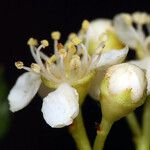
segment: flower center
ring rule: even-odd
[[[15,64],[18,69],[25,69],[25,70],[33,72],[40,75],[43,78],[55,84],[56,86],[62,83],[67,83],[71,85],[76,81],[80,80],[86,76],[92,71],[96,69],[98,63],[101,55],[102,50],[104,46],[104,41],[101,41],[98,48],[95,50],[95,54],[91,56],[89,55],[87,50],[85,46],[81,41],[75,34],[70,37],[69,38],[65,45],[62,44],[57,41],[60,39],[60,33],[57,31],[54,32],[52,32],[51,36],[54,41],[54,53],[55,54],[50,57],[44,54],[41,50],[42,49],[49,46],[49,42],[46,40],[42,40],[40,45],[37,47],[38,43],[36,39],[30,38],[28,41],[28,45],[30,46],[30,50],[33,57],[36,63],[32,63],[30,67],[28,67],[24,66],[23,62],[19,61],[18,60]],[[84,31],[87,26],[87,22],[85,22],[84,25]]]

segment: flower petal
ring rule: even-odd
[[[150,57],[148,57],[142,60],[132,61],[129,62],[132,64],[136,65],[141,68],[145,70],[146,70],[146,76],[148,84],[147,87],[147,94],[150,95]]]
[[[100,88],[100,84],[104,76],[106,71],[104,70],[106,69],[101,69],[103,70],[99,70],[96,75],[92,81],[91,86],[90,84],[89,94],[93,99],[98,100],[99,100]]]
[[[27,72],[23,74],[17,79],[17,80],[15,85],[14,86],[11,90],[8,96],[8,100],[10,105],[10,109],[13,113],[14,112],[22,109],[29,104],[29,103],[35,95],[37,92],[41,83],[41,81],[39,75],[33,74],[35,73]]]
[[[114,26],[117,34],[121,41],[127,45],[132,48],[134,48],[138,45],[137,44],[140,40],[140,38],[138,34],[134,28],[133,27],[131,23],[129,23],[130,21],[130,15],[125,13],[121,13],[123,14],[116,15],[113,21],[114,21]]]
[[[88,29],[87,33],[85,37],[85,44],[90,54],[90,51],[92,55],[92,53],[91,51],[95,50],[99,45],[99,36],[104,33],[107,31],[105,30],[112,29],[112,24],[111,20],[107,19],[95,19],[97,20],[92,20],[94,21],[90,22],[90,25]]]
[[[128,51],[128,47],[124,47],[123,49],[119,50],[113,50],[103,53],[102,54],[100,59],[96,67],[105,67],[105,68],[111,65],[113,65],[119,63],[123,61],[127,55]]]
[[[105,31],[111,28],[112,28],[111,20],[107,19],[96,19],[98,20],[94,20],[91,22],[90,23],[89,29],[88,29],[87,33],[86,37],[87,35],[87,39],[94,39],[92,40],[97,42],[99,38],[100,35],[104,33],[105,33]]]
[[[48,94],[48,96],[44,98],[42,107],[41,112],[42,110],[43,116],[44,118],[47,123],[48,124],[52,127],[56,128],[60,128],[71,124],[72,123],[74,118],[78,115],[79,111],[79,103],[78,105],[79,96],[76,90],[69,85],[65,83],[63,83],[54,91]]]
[[[93,99],[98,100],[99,100],[100,88],[99,90],[100,84],[104,76],[105,72],[105,71],[109,66],[114,65],[118,63],[121,63],[125,58],[128,52],[128,48],[126,46],[124,49],[120,50],[112,50],[108,52],[102,54],[99,62],[97,66],[98,69],[99,67],[99,69],[96,75],[92,81],[89,91],[89,94]]]

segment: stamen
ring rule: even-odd
[[[49,46],[49,42],[46,40],[42,40],[40,45],[37,48],[36,45],[38,44],[36,39],[32,38],[29,39],[27,43],[30,47],[31,52],[36,62],[37,63],[32,63],[30,67],[28,67],[24,66],[23,62],[19,61],[15,62],[15,66],[19,69],[23,69],[31,72],[39,74],[49,80],[58,84],[63,82],[67,82],[71,83],[85,76],[90,70],[89,70],[91,63],[92,59],[88,54],[88,52],[84,44],[82,44],[82,40],[74,33],[70,34],[69,39],[64,47],[63,44],[57,42],[60,38],[60,32],[56,31],[54,33],[53,31],[51,35],[54,40],[54,42],[55,54],[50,58],[42,52],[41,51],[42,48],[47,48],[45,47]],[[88,29],[89,23],[87,20],[84,20],[82,24],[82,29],[81,29],[83,33]],[[99,38],[103,41],[102,42],[106,41],[106,39],[104,35],[103,37]],[[97,53],[100,54],[100,53],[101,52]],[[79,55],[81,54],[82,56]]]
[[[60,49],[59,51],[60,57],[61,55],[64,59],[66,57],[67,53],[65,49]]]
[[[45,70],[45,68],[41,59],[40,55],[40,51],[43,47],[42,43],[36,50],[36,53],[37,65],[38,63],[43,71]]]
[[[105,33],[101,34],[99,37],[99,41],[101,41],[106,42],[108,39],[108,35]]]
[[[72,43],[77,46],[78,45],[82,42],[81,41],[78,37],[74,37],[72,40]]]
[[[42,52],[40,52],[40,55],[43,60],[47,61],[49,58],[49,57]]]
[[[33,38],[30,38],[27,43],[30,47],[30,49],[32,56],[37,63],[38,63],[37,57],[35,51],[36,51],[36,47],[34,47],[38,45],[38,44],[37,40]]]
[[[15,65],[17,69],[23,69],[24,65],[25,64],[21,61],[17,61],[16,63],[15,61]]]
[[[96,65],[99,61],[101,57],[101,53],[102,53],[105,46],[106,41],[107,43],[108,38],[107,34],[103,33],[105,34],[101,34],[99,38],[100,42],[99,46],[95,49],[95,53],[93,54],[91,58],[91,62],[89,68],[90,71],[92,69],[95,68]]]
[[[78,55],[74,55],[70,62],[70,65],[71,69],[75,70],[78,69],[81,65],[80,57]]]
[[[31,66],[31,68],[34,72],[39,73],[40,73],[41,68],[40,67],[38,64],[34,63],[32,63]]]
[[[17,69],[23,69],[30,72],[31,71],[33,71],[28,67],[24,66],[24,63],[22,61],[19,61],[15,62],[15,65]]]
[[[88,20],[84,20],[82,23],[82,30],[86,32],[88,29],[90,24]]]
[[[58,40],[59,40],[61,35],[60,32],[56,31],[55,31],[51,33],[51,36],[54,41],[54,53],[58,58],[58,48],[57,50]]]
[[[55,55],[52,56],[47,60],[47,63],[50,65],[56,61],[56,59],[57,59]]]
[[[98,46],[95,50],[95,55],[100,55],[105,46],[106,43],[108,39],[108,37],[106,33],[104,33],[99,36],[99,40],[100,42]]]
[[[79,56],[78,55],[74,55],[72,59],[71,60],[69,65],[71,66],[69,66],[70,70],[69,76],[68,80],[69,78],[69,83],[71,83],[75,80],[79,79],[79,74],[82,72],[81,67],[81,61]]]
[[[86,45],[81,44],[81,48],[83,49],[83,56],[82,60],[84,61],[82,61],[84,65],[87,65],[88,59],[88,52],[86,47],[84,46]],[[78,45],[78,49],[81,49],[79,47]]]
[[[58,43],[57,46],[58,51],[59,50],[64,49],[64,45],[63,47],[62,43]]]
[[[42,40],[41,43],[43,46],[43,48],[45,48],[49,46],[49,42],[46,40]]]
[[[73,43],[69,42],[68,44],[67,42],[67,48],[69,53],[74,54],[75,54],[77,49],[76,48]]]
[[[70,33],[68,37],[68,38],[71,42],[73,38],[77,37],[77,34],[75,33]]]
[[[28,45],[31,46],[37,46],[38,44],[37,40],[33,38],[30,38],[27,42]]]
[[[64,58],[66,57],[66,53],[63,48],[62,51],[60,49],[59,53],[60,53],[59,57],[59,61],[57,63],[57,65],[56,65],[59,70],[59,71],[61,74],[61,80],[65,81],[64,80],[66,79],[65,72]]]
[[[53,40],[59,40],[61,35],[59,31],[55,31],[51,33],[51,36]]]

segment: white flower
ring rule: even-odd
[[[150,57],[147,57],[142,60],[137,60],[128,62],[135,65],[136,65],[142,69],[144,69],[146,72],[146,76],[148,84],[147,89],[147,95],[150,95]]]
[[[10,110],[14,112],[19,110],[25,107],[31,100],[37,92],[41,84],[49,88],[51,92],[43,99],[42,113],[45,120],[51,127],[57,127],[55,128],[66,126],[72,123],[74,118],[78,115],[79,109],[79,105],[78,101],[80,96],[76,89],[72,86],[79,81],[84,80],[92,72],[97,69],[106,64],[112,63],[116,61],[113,57],[110,56],[109,52],[106,54],[101,54],[101,50],[102,48],[101,43],[92,56],[89,55],[87,50],[84,44],[80,41],[78,37],[75,37],[64,46],[60,43],[58,43],[60,36],[60,32],[53,32],[52,37],[54,40],[54,56],[49,57],[42,52],[41,51],[42,48],[46,48],[49,44],[47,40],[42,40],[40,45],[37,48],[37,42],[34,38],[29,39],[28,44],[30,47],[31,53],[36,63],[32,63],[30,67],[24,66],[23,62],[19,61],[15,63],[16,67],[19,69],[23,69],[28,71],[28,73],[25,73],[19,77],[16,83],[10,92],[8,98],[10,105]],[[125,56],[128,50],[122,50]],[[116,58],[118,60],[118,54],[114,51]],[[104,61],[99,61],[102,59]]]
[[[142,54],[143,55],[145,56],[150,55],[150,36],[146,36],[145,31],[144,33],[143,25],[146,25],[147,29],[150,35],[150,15],[146,13],[136,12],[131,15],[126,13],[122,13],[118,15],[115,16],[114,21],[114,26],[117,33],[121,41],[130,47],[137,50],[140,54],[141,56],[141,52],[138,51],[141,50],[143,51]],[[136,25],[136,27],[133,26],[133,23],[137,24]],[[141,57],[143,57],[142,55]]]

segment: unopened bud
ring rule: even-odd
[[[126,63],[122,63],[124,64],[115,65],[109,68],[106,72],[105,76],[103,80],[100,88],[101,88],[100,100],[102,108],[102,112],[105,118],[106,118],[112,121],[115,121],[125,116],[135,109],[136,108],[144,103],[146,96],[147,81],[145,75],[145,73],[139,67]]]

